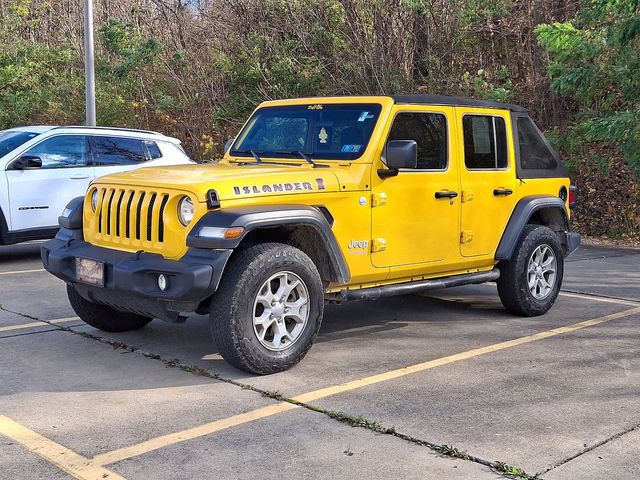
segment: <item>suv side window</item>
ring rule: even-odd
[[[477,169],[501,169],[507,167],[507,142],[505,121],[502,117],[479,115],[464,115],[463,120],[464,152],[466,168],[470,170]]]
[[[26,156],[35,156],[41,159],[42,163],[42,169],[66,168],[81,167],[87,166],[88,162],[87,147],[87,137],[83,135],[57,135],[49,138],[36,145],[21,155]]]
[[[400,140],[415,140],[417,144],[417,169],[445,170],[448,164],[447,135],[447,125],[445,115],[437,113],[401,112],[395,118],[387,141]]]
[[[130,165],[139,163],[148,160],[146,148],[143,141],[139,139],[123,137],[94,136],[95,153],[95,159],[96,165],[102,166],[107,165]]]
[[[555,170],[557,167],[557,163],[552,152],[544,142],[535,126],[530,118],[520,117],[517,121],[518,142],[520,151],[520,163],[523,169],[546,169]]]

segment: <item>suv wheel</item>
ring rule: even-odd
[[[119,311],[107,306],[94,303],[89,301],[84,298],[71,286],[67,285],[67,293],[71,306],[78,316],[87,324],[101,330],[109,332],[122,332],[140,329],[151,322],[152,318],[127,312]]]
[[[546,313],[554,303],[558,295],[562,283],[564,262],[561,246],[556,234],[548,227],[537,225],[527,225],[524,230],[511,259],[499,264],[500,276],[497,282],[499,296],[506,310],[512,313],[524,316],[536,316]]]
[[[270,374],[286,370],[298,363],[306,354],[318,334],[322,319],[324,303],[324,290],[318,270],[309,257],[299,249],[284,244],[266,243],[253,246],[239,252],[224,275],[220,287],[212,299],[210,313],[212,335],[222,357],[236,367],[255,374]]]

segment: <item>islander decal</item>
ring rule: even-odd
[[[233,189],[235,195],[241,195],[267,193],[278,192],[301,191],[320,191],[326,189],[323,178],[315,178],[316,187],[315,189],[311,182],[302,182],[280,183],[244,186],[234,186]]]

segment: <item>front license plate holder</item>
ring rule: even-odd
[[[76,258],[76,277],[78,281],[88,284],[100,287],[104,287],[104,263],[99,261],[85,258]]]

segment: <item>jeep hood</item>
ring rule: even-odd
[[[258,165],[242,165],[223,163],[216,164],[195,164],[176,166],[142,168],[132,171],[104,176],[95,180],[95,184],[125,185],[163,190],[173,189],[191,192],[202,202],[206,202],[206,194],[209,189],[215,189],[221,200],[235,199],[250,197],[336,191],[340,189],[339,180],[331,168],[312,168],[312,166],[262,164]]]

